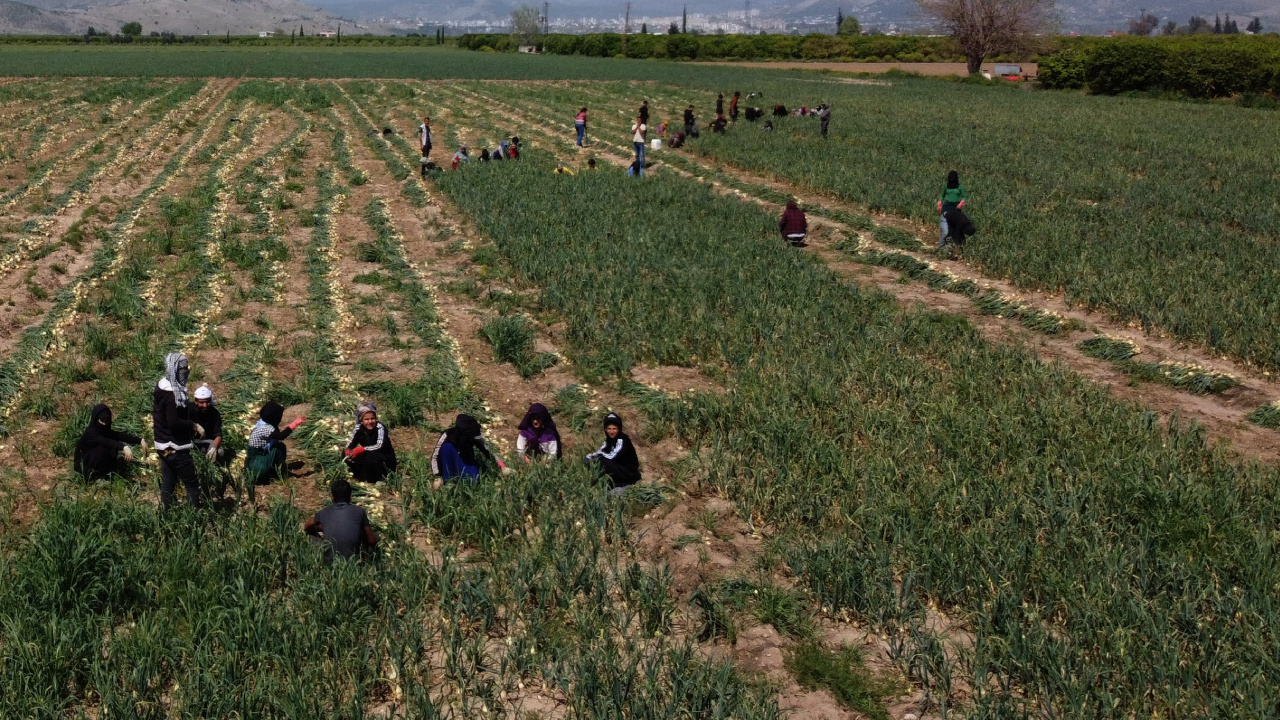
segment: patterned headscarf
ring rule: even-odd
[[[188,359],[183,353],[173,352],[165,356],[165,378],[169,383],[174,394],[175,402],[178,407],[184,407],[188,398],[188,392],[185,385],[189,375]]]
[[[364,414],[371,412],[377,415],[377,408],[375,403],[371,401],[364,401],[358,405],[355,411],[355,418],[357,425],[359,425]]]

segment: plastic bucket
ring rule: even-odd
[[[662,140],[658,138],[653,138],[650,143],[651,150],[662,150]]]

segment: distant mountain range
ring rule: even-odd
[[[104,31],[116,31],[124,22],[140,21],[145,32],[166,31],[182,34],[250,34],[277,28],[288,30],[301,25],[316,29],[336,28],[339,23],[362,22],[354,31],[384,32],[416,28],[417,23],[462,25],[505,22],[518,2],[511,0],[312,0],[319,8],[294,0],[29,0],[25,3],[0,0],[0,33],[82,33],[91,26]],[[912,29],[929,25],[918,13],[914,0],[757,0],[751,3],[753,22],[773,30],[785,27],[806,30],[819,29],[828,17],[833,31],[837,10],[859,17],[865,27]],[[1143,4],[1148,12],[1183,25],[1193,15],[1231,14],[1244,25],[1247,18],[1260,17],[1268,31],[1280,27],[1280,3],[1275,0],[1165,0]],[[1140,11],[1131,0],[1059,0],[1058,9],[1062,32],[1093,33],[1127,29],[1127,21]],[[684,9],[712,29],[722,20],[742,19],[746,0],[632,0],[632,21],[677,17]],[[626,0],[560,0],[549,5],[552,22],[574,22],[590,18],[605,26],[622,15]]]

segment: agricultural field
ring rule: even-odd
[[[627,115],[645,96],[659,120],[708,95],[693,86],[743,74],[666,82],[142,79],[0,81],[0,272],[4,273],[0,329],[0,715],[7,717],[414,717],[615,718],[1271,716],[1280,683],[1275,443],[1268,275],[1278,211],[1200,189],[1200,216],[1179,202],[1207,176],[1190,159],[1142,156],[1162,186],[1144,205],[1122,158],[1095,170],[1079,155],[1051,193],[1048,167],[1064,127],[1024,123],[1006,147],[991,144],[1000,123],[1043,95],[918,81],[765,84],[766,97],[790,104],[819,90],[838,108],[827,146],[797,117],[768,136],[745,124],[679,152],[662,150],[644,179],[625,177]],[[87,485],[70,473],[70,453],[96,402],[113,406],[117,426],[148,437],[151,388],[170,350],[191,356],[193,385],[210,384],[237,450],[268,398],[307,420],[291,441],[289,478],[256,488],[200,463],[213,509],[159,511],[154,455],[111,482]],[[325,565],[299,524],[326,503],[358,401],[375,399],[402,461],[397,474],[356,492],[384,541],[377,561]],[[929,207],[954,154],[982,140],[987,155],[958,165],[984,232],[962,261],[929,260]],[[432,490],[430,452],[458,412],[474,414],[516,471]],[[601,415],[620,411],[639,450],[646,482],[615,496],[577,459],[599,446]],[[534,400],[552,408],[567,444],[564,463],[527,466],[511,458],[517,420]],[[419,180],[414,127],[431,114],[438,161],[520,135],[522,160],[471,164]],[[1267,148],[1251,110],[1177,106],[1254,152]],[[777,208],[794,194],[811,210],[813,248],[800,252],[777,241]],[[970,137],[927,149],[925,128],[959,127],[960,97],[984,103]],[[1261,167],[1233,149],[1215,180],[1233,191],[1262,179]],[[1090,211],[1089,255],[1027,260],[1069,242]],[[582,104],[593,108],[587,150],[573,146],[571,115]],[[1019,226],[1012,208],[1040,192],[1051,211]],[[1094,110],[1140,118],[1154,104],[1108,99]],[[1177,340],[1209,363],[1228,353],[1234,374],[1182,362]],[[926,119],[924,87],[936,88],[948,109]],[[1218,340],[1197,333],[1198,322],[1228,326]],[[1070,276],[1049,273],[1053,260],[1078,263]],[[1185,243],[1163,255],[1146,238]]]

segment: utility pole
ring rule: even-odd
[[[621,48],[621,54],[625,56],[626,52],[627,38],[630,32],[630,16],[631,2],[628,1],[626,4],[623,33]]]
[[[682,17],[681,34],[688,34],[687,19],[687,5],[684,5],[682,12]]]
[[[751,5],[750,0],[745,0],[744,23],[745,30],[749,33],[751,29]]]
[[[544,2],[543,4],[542,31],[545,36],[549,31],[549,2]]]

